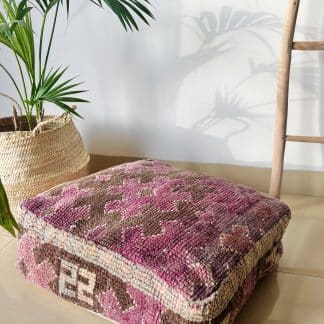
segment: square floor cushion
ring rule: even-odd
[[[17,266],[26,278],[67,300],[121,323],[141,324],[168,323],[232,323],[253,290],[258,280],[266,274],[274,270],[282,253],[281,239],[290,218],[289,208],[283,203],[257,192],[251,188],[193,172],[176,169],[158,161],[143,160],[114,167],[75,181],[56,187],[21,204],[18,219],[22,232],[18,241]]]

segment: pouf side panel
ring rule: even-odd
[[[237,268],[232,270],[227,277],[222,283],[220,289],[214,293],[208,298],[202,301],[195,301],[189,300],[179,292],[173,289],[151,271],[133,263],[112,251],[99,249],[92,242],[88,242],[63,231],[58,230],[42,220],[26,212],[20,211],[20,217],[19,222],[26,231],[29,232],[45,243],[51,244],[90,263],[98,265],[108,270],[110,274],[119,278],[122,282],[127,283],[145,295],[156,300],[174,313],[179,315],[189,321],[202,321],[217,317],[222,313],[237,291],[247,277],[257,265],[260,259],[278,243],[280,242],[284,231],[290,219],[289,215],[284,216],[279,223],[270,231],[263,236],[262,240],[258,241],[247,254]]]
[[[20,272],[29,280],[63,298],[86,309],[109,318],[122,324],[138,324],[142,323],[153,324],[161,323],[166,324],[217,323],[232,323],[239,311],[245,303],[252,292],[258,280],[268,273],[274,270],[282,253],[281,243],[278,244],[262,258],[243,282],[224,311],[216,318],[207,321],[190,321],[171,311],[166,309],[161,303],[146,295],[114,276],[104,269],[96,265],[90,263],[51,244],[42,242],[33,234],[26,232],[19,239],[17,252],[16,265]]]

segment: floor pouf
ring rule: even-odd
[[[158,161],[143,160],[114,167],[76,181],[61,185],[22,203],[19,212],[18,221],[22,229],[18,243],[17,266],[27,279],[69,301],[121,323],[140,324],[170,323],[232,323],[253,290],[258,280],[266,274],[275,270],[282,252],[281,239],[290,218],[289,208],[282,202],[268,197],[248,187],[192,172],[177,169]]]

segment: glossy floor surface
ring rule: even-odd
[[[284,196],[283,200],[292,208],[293,217],[284,238],[285,253],[277,273],[267,277],[260,282],[250,300],[241,313],[236,322],[238,324],[257,324],[261,323],[274,324],[324,324],[324,198],[293,196]],[[7,324],[97,324],[110,322],[60,299],[54,295],[35,286],[18,275],[14,267],[15,251],[16,242],[3,232],[0,232],[0,324]]]

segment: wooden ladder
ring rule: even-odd
[[[310,51],[319,50],[324,50],[324,41],[294,41],[295,32],[300,0],[288,0],[289,4],[282,42],[282,50],[278,82],[277,102],[275,128],[274,150],[272,170],[270,186],[270,195],[277,198],[280,198],[283,174],[285,149],[287,141],[313,143],[319,143],[324,144],[324,137],[295,136],[287,135],[287,125],[289,98],[289,89],[292,52],[296,50]]]

